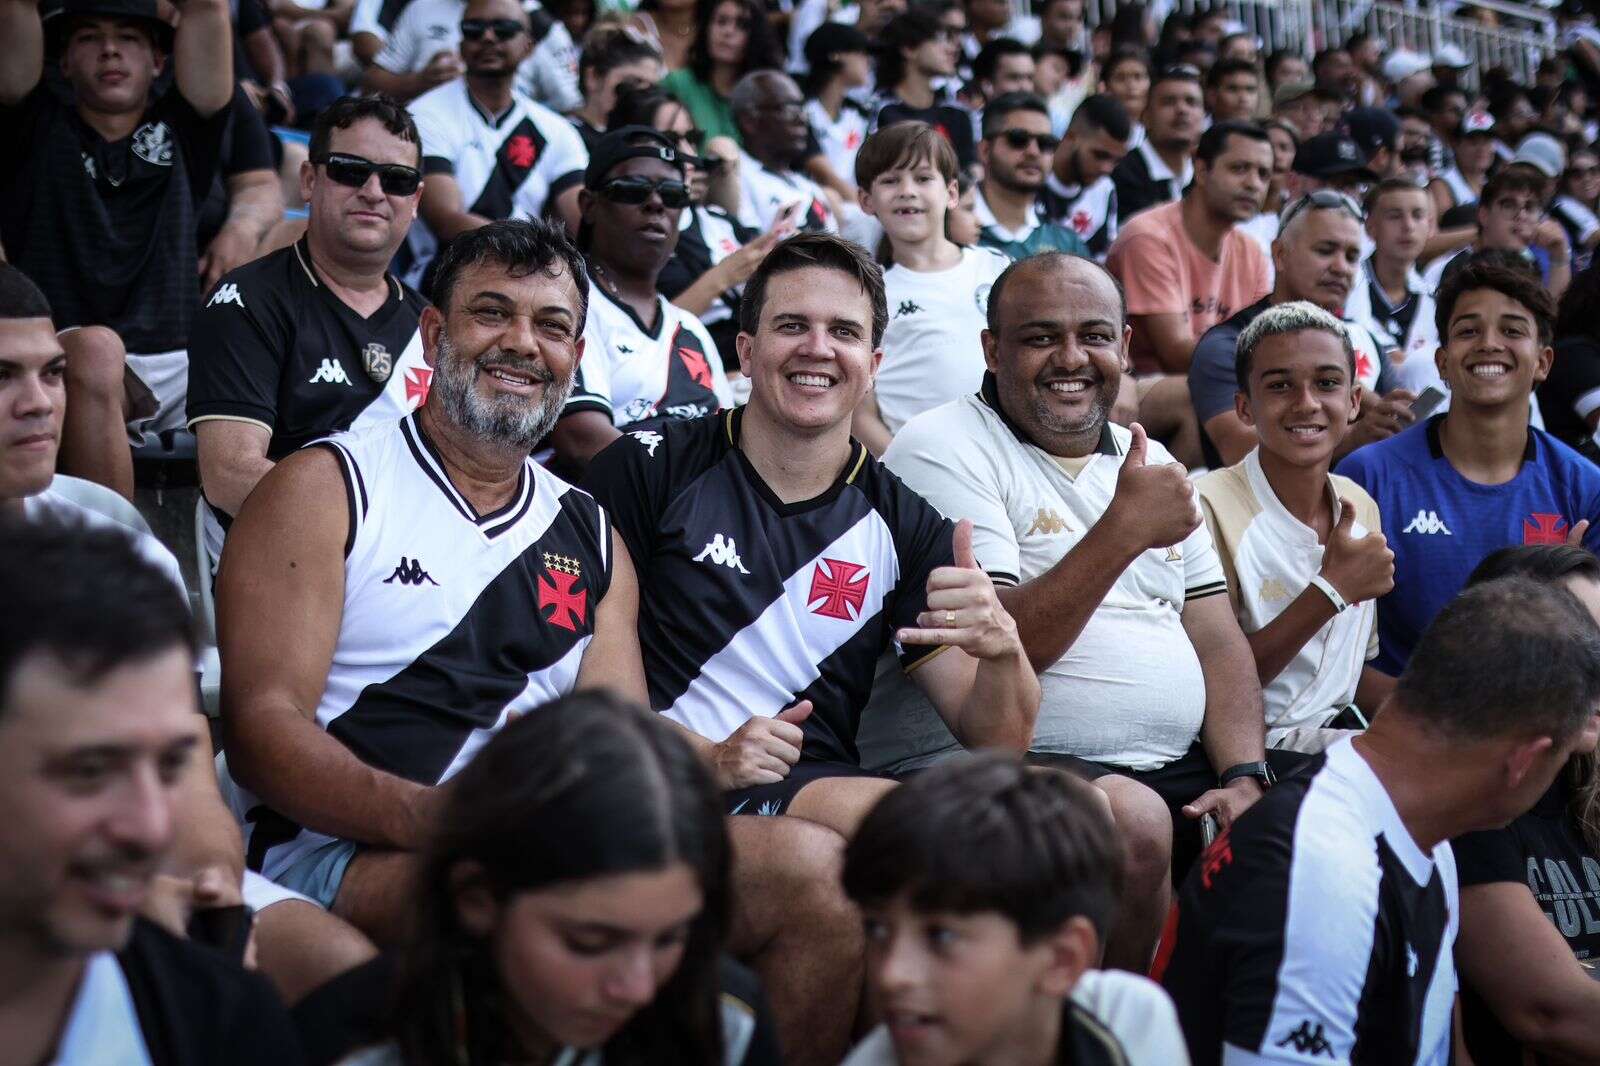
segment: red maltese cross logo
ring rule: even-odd
[[[824,558],[815,565],[806,607],[814,614],[845,621],[854,621],[859,619],[869,585],[870,575],[865,566],[845,561]]]
[[[514,166],[521,168],[531,168],[536,158],[535,147],[531,138],[520,134],[510,138],[506,143],[506,158]]]
[[[579,560],[547,552],[542,554],[547,575],[541,575],[538,580],[538,603],[541,614],[546,607],[553,608],[552,613],[544,618],[550,623],[575,633],[584,622],[586,611],[586,590],[573,588],[581,575]]]
[[[413,409],[422,406],[426,401],[430,388],[433,369],[425,367],[407,368],[405,375],[405,394],[407,404]]]
[[[1523,544],[1528,545],[1540,544],[1547,545],[1559,545],[1565,543],[1569,532],[1569,526],[1563,517],[1555,514],[1533,513],[1523,524]]]

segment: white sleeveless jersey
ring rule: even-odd
[[[429,786],[453,776],[513,716],[572,691],[593,630],[595,610],[608,589],[612,563],[609,519],[593,498],[526,460],[516,493],[506,506],[481,518],[454,487],[415,415],[366,430],[341,434],[309,446],[329,448],[339,460],[347,487],[350,527],[346,548],[344,605],[339,635],[315,720],[369,765]],[[334,839],[295,824],[239,787],[232,800],[246,832],[247,864],[272,879],[307,851]]]

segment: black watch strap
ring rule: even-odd
[[[1228,768],[1221,773],[1218,780],[1219,787],[1227,785],[1233,781],[1247,777],[1256,779],[1263,789],[1270,789],[1276,782],[1276,777],[1267,761],[1257,761],[1237,764]]]

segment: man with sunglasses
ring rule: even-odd
[[[1141,211],[1180,199],[1194,174],[1193,159],[1204,124],[1204,110],[1200,70],[1190,65],[1176,65],[1161,70],[1153,80],[1142,119],[1147,135],[1113,170],[1112,176],[1117,188],[1119,223],[1125,223]]]
[[[416,214],[421,185],[419,136],[407,112],[390,99],[347,97],[321,113],[312,135],[311,160],[301,166],[301,192],[310,207],[306,233],[298,242],[226,274],[196,320],[188,402],[189,425],[196,434],[201,484],[208,505],[205,538],[212,560],[219,558],[227,528],[259,480],[282,458],[328,433],[393,419],[415,408],[427,396],[432,370],[423,362],[419,320],[427,301],[387,271]]]
[[[979,156],[985,175],[975,191],[973,212],[979,224],[979,243],[1018,260],[1043,251],[1063,251],[1086,256],[1090,253],[1082,238],[1073,230],[1045,218],[1040,198],[1058,141],[1054,134],[1047,104],[1033,93],[1009,93],[999,96],[984,109]]]
[[[467,69],[464,77],[428,91],[410,106],[425,148],[422,167],[427,179],[419,210],[424,225],[411,228],[407,246],[406,279],[421,288],[437,248],[462,232],[502,219],[557,218],[575,235],[578,221],[578,190],[589,155],[580,135],[566,119],[521,93],[512,85],[519,65],[531,52],[528,17],[517,0],[470,0],[460,21],[460,50]]]
[[[551,437],[557,470],[565,476],[580,476],[593,456],[625,432],[639,439],[659,438],[662,423],[705,415],[734,405],[717,347],[697,317],[668,301],[658,290],[658,277],[678,244],[681,214],[690,205],[683,160],[675,140],[647,126],[626,126],[608,132],[598,141],[584,178],[579,246],[586,254],[593,285],[583,328],[584,358],[575,373],[574,387]]]

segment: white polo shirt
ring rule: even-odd
[[[1308,586],[1323,564],[1324,548],[1313,529],[1295,518],[1277,497],[1260,465],[1259,449],[1252,449],[1241,463],[1209,473],[1197,480],[1204,515],[1227,577],[1229,595],[1243,632],[1256,633],[1278,617]],[[1368,599],[1333,617],[1297,652],[1279,675],[1263,685],[1269,747],[1295,727],[1321,727],[1353,701],[1364,664],[1377,655],[1376,603]],[[1349,478],[1329,474],[1328,491],[1336,515],[1341,497],[1355,506],[1354,537],[1382,531],[1378,507],[1369,494]]]
[[[1153,770],[1186,754],[1197,737],[1205,712],[1205,683],[1198,657],[1181,623],[1187,601],[1226,592],[1225,577],[1207,529],[1203,524],[1179,545],[1144,552],[1122,573],[1067,653],[1041,673],[1042,699],[1031,750],[1069,755],[1137,770]],[[998,583],[1015,584],[1036,579],[1072,550],[1109,507],[1130,435],[1126,429],[1108,423],[1096,451],[1084,460],[1060,460],[1022,438],[1000,414],[992,375],[985,375],[983,392],[918,415],[902,428],[883,458],[889,469],[951,519],[972,519],[974,554]],[[881,669],[857,742],[865,766],[907,769],[929,764],[960,748],[921,693]],[[1147,462],[1172,463],[1171,454],[1152,440]]]

